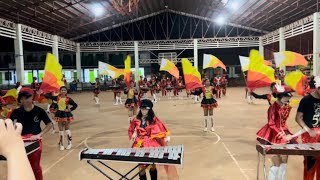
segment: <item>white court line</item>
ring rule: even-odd
[[[63,160],[75,150],[76,149],[73,149],[71,150],[66,154],[59,159],[54,163],[46,169],[43,171],[43,174],[47,173],[48,171],[56,165]],[[85,142],[83,141],[77,145],[76,148],[77,148],[82,144]]]
[[[215,132],[211,132],[216,135],[217,139],[217,141],[213,144],[217,144],[221,139],[221,137]]]
[[[241,173],[242,173],[246,180],[249,180],[249,178],[245,172],[244,169],[241,168],[238,162],[231,153],[230,151],[225,144],[225,143],[222,142],[222,143],[224,146],[224,147],[234,162],[239,169]]]

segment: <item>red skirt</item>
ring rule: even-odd
[[[288,141],[280,136],[278,136],[278,132],[277,132],[271,128],[267,123],[266,125],[259,130],[256,134],[257,136],[257,140],[262,144],[266,145],[281,144],[295,144],[297,143],[297,139],[298,137],[293,138],[292,140]],[[288,130],[283,130],[286,135],[292,135],[292,133]]]

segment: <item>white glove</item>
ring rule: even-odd
[[[169,137],[171,136],[166,136],[164,140],[166,141],[164,142],[169,142],[171,138]]]
[[[136,130],[135,130],[132,136],[132,139],[135,139],[137,137],[137,133]]]

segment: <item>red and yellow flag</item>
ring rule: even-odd
[[[208,54],[204,54],[203,59],[203,69],[210,68],[210,67],[213,68],[221,67],[222,68],[226,71],[227,71],[226,68],[226,67],[222,62],[221,60],[220,60],[216,57],[212,55]]]
[[[247,86],[249,89],[253,89],[258,88],[269,86],[271,83],[275,81],[274,74],[274,69],[264,64],[264,60],[257,50],[251,50],[249,59],[250,61],[248,69],[247,82]]]
[[[286,75],[284,80],[285,80],[286,85],[287,85],[292,89],[299,95],[304,95],[304,84],[306,83],[307,77],[300,71],[295,71],[291,72]]]
[[[45,71],[40,90],[42,90],[44,94],[54,92],[59,92],[61,86],[64,86],[64,84],[62,80],[63,75],[62,72],[62,67],[56,59],[51,53],[47,53],[46,62],[44,71]]]
[[[276,67],[290,66],[294,66],[301,65],[306,67],[308,65],[308,61],[300,54],[295,52],[289,51],[284,51],[282,52],[274,53],[274,58],[276,65]]]
[[[173,62],[167,59],[163,59],[161,60],[160,71],[166,71],[168,72],[176,78],[179,78],[179,71],[178,69]]]
[[[186,89],[194,89],[199,87],[203,87],[200,73],[196,70],[196,68],[192,66],[191,62],[186,58],[183,58],[181,62],[182,64],[183,72],[185,81]]]
[[[131,69],[130,71],[131,67],[131,57],[132,56],[128,55],[124,63],[125,63],[124,75],[124,79],[127,87],[129,88],[130,87],[131,73]]]

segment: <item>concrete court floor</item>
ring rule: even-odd
[[[194,104],[192,99],[183,98],[183,100],[162,98],[155,106],[156,115],[165,123],[168,129],[172,132],[170,145],[178,145],[183,144],[185,148],[184,167],[177,167],[181,180],[251,180],[256,179],[257,155],[255,148],[255,133],[267,122],[266,113],[269,104],[264,100],[255,100],[255,104],[251,105],[247,104],[244,98],[244,88],[229,88],[227,96],[218,100],[219,108],[214,111],[216,133],[203,133],[203,123],[202,110],[199,103]],[[73,135],[73,142],[74,148],[70,150],[59,151],[58,146],[58,134],[48,134],[43,138],[44,145],[42,157],[42,163],[44,178],[46,180],[89,180],[98,180],[106,178],[86,163],[86,161],[79,161],[79,151],[83,149],[87,146],[93,148],[106,148],[129,147],[130,145],[127,134],[127,110],[122,106],[114,106],[112,101],[113,97],[113,93],[109,92],[103,92],[99,95],[101,102],[100,106],[94,105],[92,98],[93,94],[84,92],[76,94],[69,95],[79,104],[79,108],[74,112],[75,120],[71,127]],[[287,180],[297,180],[302,179],[303,170],[302,161],[302,157],[292,156],[289,160],[289,165],[287,175]],[[297,106],[292,111],[288,123],[290,128],[294,133],[299,129],[294,120]],[[123,172],[129,169],[134,164],[118,163],[110,163],[114,168]],[[6,166],[5,162],[0,162],[0,180],[6,179]],[[109,171],[113,178],[118,179],[120,177]],[[263,93],[268,91],[264,89],[256,92]],[[263,179],[261,168],[260,179]],[[124,103],[126,97],[122,95]],[[163,177],[161,179],[167,179]]]

